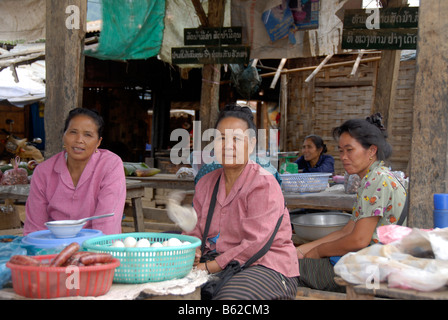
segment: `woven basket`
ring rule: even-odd
[[[105,252],[110,254],[120,260],[120,266],[116,269],[113,282],[117,283],[136,283],[156,282],[183,278],[192,270],[196,249],[202,242],[195,237],[184,235],[165,233],[155,233],[137,232],[103,236],[90,239],[83,242],[84,249],[88,251]],[[171,238],[176,238],[183,242],[187,240],[190,244],[181,246],[171,247],[154,247],[140,248],[134,247],[130,248],[116,247],[111,246],[115,241],[119,240],[123,241],[127,236],[133,236],[136,240],[147,239],[151,242],[162,242]]]

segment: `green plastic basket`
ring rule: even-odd
[[[137,283],[156,282],[182,278],[186,276],[191,270],[194,262],[196,248],[201,244],[201,240],[195,237],[185,235],[165,233],[153,233],[138,232],[134,233],[126,233],[96,237],[84,241],[83,246],[84,250],[88,251],[109,253],[120,260],[120,265],[115,272],[113,282],[118,283]],[[154,242],[162,242],[171,238],[176,238],[183,242],[188,240],[191,244],[169,247],[130,248],[122,247],[111,247],[114,242],[119,240],[124,241],[125,237],[134,237],[137,241],[144,238],[148,239],[151,244]]]

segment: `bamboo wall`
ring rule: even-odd
[[[349,78],[353,65],[333,67],[322,69],[311,82],[305,84],[305,79],[310,75],[312,71],[289,73],[288,78],[288,105],[286,147],[286,151],[300,151],[305,136],[312,133],[320,135],[327,145],[328,151],[335,159],[335,173],[343,174],[344,170],[340,161],[337,145],[332,136],[332,129],[346,120],[354,118],[364,118],[372,113],[372,109],[378,65],[377,61],[360,65],[355,75]],[[393,170],[407,172],[408,159],[410,158],[411,133],[412,129],[412,111],[414,94],[415,60],[401,61],[396,93],[396,101],[388,127],[389,139],[394,151],[389,164]],[[334,56],[329,63],[354,60],[354,55]],[[289,61],[288,69],[303,67],[304,62],[298,59]],[[314,62],[317,66],[322,59]]]

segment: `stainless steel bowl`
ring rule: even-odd
[[[312,213],[302,214],[292,218],[291,221],[295,232],[298,237],[303,240],[310,241],[316,240],[325,236],[335,231],[342,229],[346,225],[350,218],[351,214],[340,212],[319,212],[317,213]]]

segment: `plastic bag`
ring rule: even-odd
[[[176,177],[179,179],[194,179],[195,175],[194,173],[194,169],[192,168],[185,167],[181,167],[176,173]]]
[[[349,194],[356,193],[360,185],[361,181],[360,177],[356,174],[350,175],[347,173],[345,173],[345,174],[344,184],[345,192]]]
[[[27,250],[20,245],[20,240],[21,242],[22,237],[8,236],[1,236],[0,239],[0,289],[6,286],[11,280],[11,273],[10,269],[6,267],[6,262],[8,262],[13,255],[27,255]]]
[[[334,267],[335,272],[345,280],[354,284],[364,284],[371,287],[373,278],[379,286],[379,282],[387,282],[389,287],[411,289],[422,291],[433,291],[448,285],[448,229],[423,230],[414,228],[412,232],[398,240],[386,245],[376,244],[363,249],[357,252],[344,255]]]
[[[4,185],[14,185],[27,184],[29,183],[28,178],[28,173],[26,169],[19,167],[20,162],[20,158],[16,156],[16,158],[11,160],[14,169],[6,170],[4,173],[1,180],[1,184]]]

